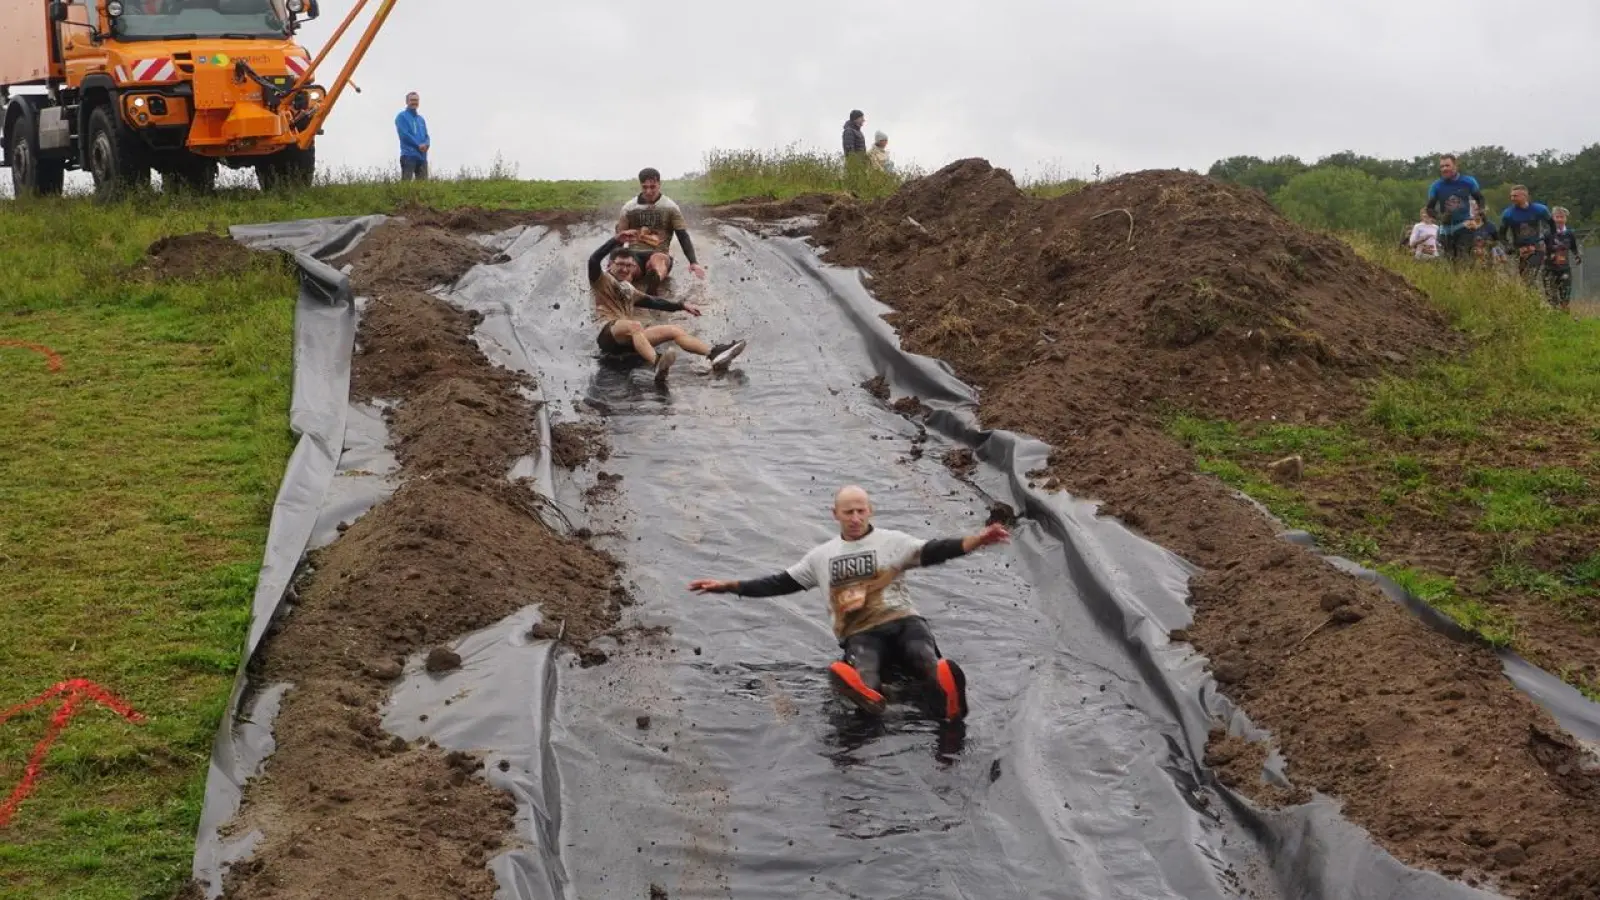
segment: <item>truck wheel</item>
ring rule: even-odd
[[[90,115],[86,147],[86,163],[94,181],[96,192],[102,196],[120,194],[142,185],[148,187],[150,180],[150,167],[147,161],[143,160],[137,146],[123,134],[124,130],[114,117],[109,107],[100,105]]]
[[[258,183],[263,191],[271,191],[283,188],[307,187],[312,183],[315,171],[315,146],[302,150],[294,146],[263,159],[255,165]]]
[[[26,121],[18,121],[15,125],[16,131],[12,138],[10,154],[14,194],[18,197],[32,195],[53,196],[63,193],[65,169],[64,164],[57,160],[41,159],[36,136],[31,131]]]

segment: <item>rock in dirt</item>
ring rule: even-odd
[[[641,730],[648,730],[651,725],[651,717],[648,715],[641,715],[636,717],[636,727]]]
[[[888,401],[891,393],[886,379],[881,374],[865,381],[860,386],[872,396],[881,401]]]
[[[1292,455],[1269,463],[1267,467],[1269,473],[1274,480],[1283,483],[1299,482],[1304,474],[1304,461],[1300,455]]]
[[[381,681],[391,681],[400,677],[403,673],[403,666],[397,661],[390,659],[382,659],[369,662],[363,667],[368,674]]]
[[[460,668],[462,660],[458,653],[446,647],[436,647],[429,652],[425,661],[425,669],[430,673],[435,674],[452,671]]]
[[[654,883],[649,885],[648,900],[669,900],[669,896],[667,890],[658,884]]]

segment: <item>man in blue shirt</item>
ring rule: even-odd
[[[1457,170],[1457,161],[1455,155],[1447,154],[1440,159],[1440,177],[1430,186],[1426,208],[1439,225],[1439,238],[1447,257],[1453,262],[1471,261],[1474,235],[1469,223],[1472,216],[1472,202],[1476,201],[1479,209],[1486,209],[1486,204],[1477,181],[1472,176],[1460,174]]]
[[[396,116],[395,124],[400,144],[400,155],[401,175],[403,181],[428,179],[428,160],[427,155],[431,145],[425,119],[417,112],[420,101],[417,92],[410,92],[406,98],[407,107]]]
[[[1519,275],[1530,280],[1541,272],[1543,266],[1547,239],[1557,229],[1550,211],[1543,203],[1530,203],[1527,187],[1515,184],[1511,192],[1512,204],[1503,211],[1501,219],[1501,236],[1518,258]]]

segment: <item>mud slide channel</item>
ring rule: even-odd
[[[1460,898],[1493,896],[1399,864],[1322,800],[1262,812],[1213,777],[1206,743],[1213,728],[1251,729],[1203,676],[1204,660],[1167,634],[1188,624],[1185,563],[1071,500],[1030,492],[1024,474],[1044,462],[1044,445],[966,426],[974,394],[935,362],[901,353],[854,273],[823,268],[805,243],[723,227],[699,236],[712,273],[705,286],[681,272],[676,290],[702,303],[704,318],[666,317],[711,340],[747,337],[751,349],[723,376],[684,356],[668,386],[598,360],[583,263],[605,234],[591,225],[446,221],[379,226],[347,256],[364,306],[351,395],[386,408],[398,488],[314,555],[252,666],[253,683],[280,703],[266,766],[212,779],[223,784],[253,775],[220,850],[203,832],[202,881],[227,857],[226,897],[786,898],[799,896],[877,898]],[[907,576],[946,653],[967,670],[972,716],[957,730],[898,705],[880,723],[865,719],[830,694],[822,671],[838,652],[817,593],[762,600],[690,594],[691,578],[756,576],[785,567],[832,534],[831,495],[845,482],[862,483],[875,498],[878,524],[931,538],[972,533],[996,512],[1020,511],[1012,544]],[[476,242],[454,233],[485,227],[510,229]]]
[[[762,600],[695,596],[684,587],[693,577],[760,575],[787,565],[834,532],[827,508],[839,484],[859,481],[875,496],[880,524],[932,537],[976,531],[999,500],[1023,509],[1019,474],[1043,459],[1043,445],[1018,443],[1007,466],[978,465],[970,451],[927,430],[908,397],[895,403],[863,386],[886,377],[903,391],[970,405],[971,394],[938,365],[905,357],[889,341],[855,275],[822,269],[804,243],[720,229],[706,286],[680,273],[677,290],[702,302],[704,318],[668,317],[713,341],[745,336],[751,348],[728,375],[711,375],[702,361],[683,357],[664,390],[642,370],[618,369],[597,360],[583,265],[603,232],[523,233],[506,251],[506,263],[472,271],[452,298],[482,313],[500,343],[532,358],[557,432],[599,426],[608,456],[556,477],[558,507],[599,546],[622,561],[636,606],[623,615],[639,638],[601,647],[606,664],[559,667],[540,787],[546,848],[524,858],[522,895],[545,897],[1157,897],[1488,896],[1400,866],[1322,803],[1260,816],[1216,784],[1201,763],[1208,730],[1232,712],[1201,693],[1198,658],[1166,641],[1166,630],[1188,624],[1181,561],[1074,506],[1018,521],[1015,546],[911,575],[914,593],[946,652],[968,670],[973,711],[962,736],[899,706],[876,728],[831,697],[820,670],[837,655],[819,595]]]

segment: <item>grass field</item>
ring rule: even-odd
[[[1373,384],[1363,416],[1331,427],[1215,421],[1175,412],[1168,420],[1168,431],[1196,451],[1199,466],[1266,504],[1286,524],[1312,532],[1325,548],[1380,570],[1493,645],[1516,648],[1598,700],[1600,681],[1592,673],[1594,661],[1552,651],[1551,627],[1588,635],[1600,642],[1600,469],[1600,320],[1550,311],[1533,292],[1506,279],[1429,264],[1354,239],[1359,252],[1406,275],[1477,342],[1465,357],[1434,362],[1409,378],[1392,377]],[[1306,461],[1305,478],[1297,484],[1278,484],[1267,475],[1267,462],[1297,453]]]
[[[392,211],[402,207],[611,208],[638,188],[633,182],[525,182],[498,168],[410,185],[369,173],[338,173],[334,182],[273,196],[235,185],[208,197],[154,194],[103,204],[85,197],[5,203],[0,216],[0,322],[0,374],[0,460],[0,711],[73,677],[91,679],[129,702],[148,719],[133,725],[104,710],[89,709],[76,717],[45,760],[42,780],[0,835],[0,899],[167,900],[188,875],[209,751],[237,667],[272,501],[293,439],[287,428],[294,275],[267,262],[245,276],[154,283],[133,269],[158,237],[201,231],[221,233],[231,224]],[[872,198],[894,191],[899,179],[844,167],[835,160],[784,150],[766,153],[713,152],[701,174],[664,185],[670,196],[695,204],[838,190]],[[50,719],[50,706],[0,725],[0,791],[10,792]]]

